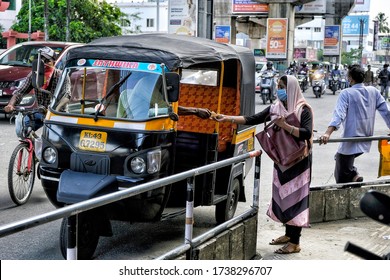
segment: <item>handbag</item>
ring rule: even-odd
[[[286,167],[290,167],[304,158],[309,155],[309,149],[307,141],[298,139],[281,128],[274,123],[274,121],[270,121],[267,125],[266,121],[264,124],[264,129],[257,134],[256,136],[262,148],[269,157],[277,164]],[[296,127],[300,127],[300,123],[295,114],[291,113],[284,117],[287,123]]]

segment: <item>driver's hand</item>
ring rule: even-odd
[[[4,111],[7,113],[13,112],[15,109],[16,108],[12,105],[9,104],[4,107]]]
[[[209,109],[199,108],[197,110],[197,116],[203,119],[209,119],[211,117],[212,113]]]

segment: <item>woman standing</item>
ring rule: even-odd
[[[275,221],[285,224],[285,234],[271,241],[269,245],[279,245],[284,244],[284,246],[273,252],[280,254],[300,253],[300,239],[302,228],[309,226],[309,193],[311,178],[312,155],[310,151],[309,156],[288,168],[274,164],[272,191],[272,201],[266,215]],[[271,118],[275,120],[275,124],[289,133],[298,139],[307,141],[310,147],[312,146],[313,126],[313,115],[311,107],[306,101],[301,91],[298,81],[294,76],[287,75],[281,77],[278,82],[277,99],[276,103],[269,106],[261,112],[251,116],[238,116],[216,115],[215,120],[221,122],[231,122],[246,125],[254,125],[263,123]],[[300,123],[300,127],[296,127],[291,125],[285,121],[285,116],[290,113],[295,113]]]

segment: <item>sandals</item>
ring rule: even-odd
[[[276,245],[285,244],[290,241],[290,237],[289,237],[285,235],[281,236],[275,239],[272,239],[271,243],[270,241],[269,244],[272,245]]]
[[[301,249],[299,245],[300,244],[294,244],[289,242],[282,247],[274,251],[274,253],[281,254],[285,254],[298,253],[302,250]]]

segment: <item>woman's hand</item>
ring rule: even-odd
[[[212,120],[213,119],[218,122],[225,122],[230,121],[230,116],[228,116],[221,114],[216,114],[212,116]]]
[[[286,127],[287,123],[285,122],[285,118],[284,116],[280,116],[274,119],[274,123],[281,128],[285,129],[284,128]]]

